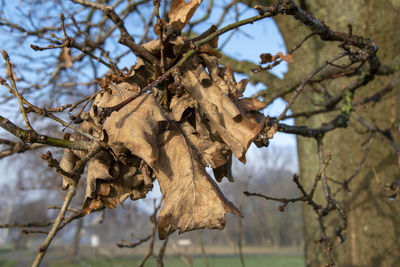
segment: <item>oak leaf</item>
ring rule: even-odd
[[[190,0],[187,4],[185,0],[173,0],[170,6],[169,13],[168,18],[169,16],[170,25],[172,25],[177,28],[177,29],[182,30],[191,18],[198,7],[201,4],[202,0]]]
[[[177,230],[181,233],[192,230],[205,228],[214,229],[223,229],[225,222],[225,214],[228,212],[241,216],[240,211],[230,202],[225,198],[216,184],[206,171],[204,167],[191,148],[181,130],[177,127],[167,131],[159,136],[159,160],[157,163],[157,178],[159,182],[164,201],[159,216],[158,230],[160,239],[165,239],[168,235]]]
[[[157,160],[157,136],[159,133],[159,123],[166,120],[164,113],[154,96],[150,94],[145,94],[138,97],[118,111],[111,114],[104,123],[104,130],[107,132],[109,140],[108,144],[115,153],[120,155],[125,153],[126,148],[134,155],[144,160],[152,168]],[[111,96],[105,97],[108,103],[97,103],[102,107],[113,106],[136,94],[137,92],[121,85],[112,86]]]
[[[236,82],[232,68],[220,67],[218,60],[219,54],[211,44],[204,46],[189,60],[166,79],[160,86],[152,88],[143,94],[140,90],[162,75],[161,70],[138,58],[135,66],[117,73],[110,72],[102,79],[97,79],[102,90],[94,100],[87,119],[80,125],[80,130],[89,133],[101,141],[101,150],[89,160],[86,193],[83,209],[85,214],[102,207],[114,208],[129,197],[133,200],[144,197],[152,189],[154,179],[158,179],[164,200],[159,216],[159,235],[162,240],[177,229],[180,233],[200,228],[223,229],[225,222],[225,214],[229,212],[241,216],[239,210],[225,198],[216,183],[206,171],[207,166],[212,167],[216,181],[220,181],[225,177],[232,181],[231,167],[233,154],[244,163],[248,148],[255,138],[259,136],[265,124],[265,117],[258,111],[265,107],[264,103],[254,99],[242,98],[248,80]],[[173,0],[169,12],[170,26],[182,29],[189,21],[202,0]],[[179,36],[169,40],[163,46],[167,66],[171,65],[182,57],[190,48],[186,45],[185,37]],[[68,171],[74,170],[75,163],[84,156],[75,151],[66,150],[61,164]],[[142,46],[158,59],[161,55],[161,40],[154,40]],[[103,116],[102,109],[112,107],[129,98],[134,99],[117,111],[113,111],[108,117]],[[71,182],[68,177],[64,177],[64,188]],[[168,89],[168,101],[166,101],[164,91]],[[163,107],[168,102],[168,108]]]
[[[247,118],[246,117],[233,102],[226,93],[213,83],[201,65],[199,65],[195,72],[189,70],[184,73],[182,83],[189,94],[198,101],[201,113],[205,115],[210,122],[210,128],[215,130],[228,147],[230,148],[237,158],[243,162],[245,162],[245,154],[251,143],[261,130],[263,126],[258,123]]]
[[[88,164],[88,171],[86,192],[86,196],[83,208],[84,213],[90,213],[92,209],[96,209],[103,205],[109,208],[115,208],[117,204],[121,204],[125,199],[129,197],[133,200],[145,197],[148,192],[152,190],[154,178],[150,177],[149,171],[149,167],[138,158],[133,156],[131,156],[126,164],[119,161],[115,161],[109,153],[102,151],[95,156]]]

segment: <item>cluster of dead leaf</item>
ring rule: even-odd
[[[220,66],[218,62],[218,52],[208,44],[157,87],[141,95],[122,108],[105,118],[101,116],[101,110],[118,104],[137,93],[160,75],[151,65],[139,59],[132,69],[117,75],[113,74],[108,75],[98,83],[105,90],[96,97],[86,120],[81,125],[81,129],[101,139],[105,147],[88,162],[86,197],[83,208],[87,212],[102,206],[113,208],[129,197],[133,200],[145,197],[152,188],[154,179],[158,180],[164,200],[159,216],[159,237],[163,239],[176,230],[182,232],[202,228],[223,229],[225,222],[225,212],[241,215],[238,209],[224,197],[216,183],[206,171],[207,166],[211,167],[218,182],[225,177],[232,181],[231,170],[232,154],[244,163],[247,149],[263,128],[265,117],[257,111],[265,107],[263,103],[254,99],[243,98],[243,92],[247,84],[247,79],[237,83],[230,68]],[[142,46],[159,59],[162,53],[166,56],[166,65],[171,66],[181,58],[188,49],[184,38],[179,36],[162,45],[160,40],[154,40]],[[191,17],[201,1],[175,1],[171,5],[169,25],[174,24],[181,30]],[[67,171],[72,170],[74,164],[82,155],[75,151],[66,150],[60,165]],[[64,177],[64,188],[71,182],[70,178]]]

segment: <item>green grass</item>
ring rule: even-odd
[[[81,259],[77,262],[70,263],[65,261],[60,261],[54,262],[49,265],[51,267],[64,267],[87,266],[106,267],[110,266],[115,267],[136,266],[140,259],[139,257],[117,257],[110,259],[104,257],[100,257],[95,259]],[[300,256],[245,256],[246,267],[257,267],[261,266],[282,267],[304,267],[304,259]],[[222,266],[237,267],[241,266],[240,260],[238,256],[208,256],[208,262],[210,267],[218,267]],[[164,261],[164,265],[167,267],[188,267],[182,260],[177,257],[167,257]],[[200,257],[195,257],[193,260],[193,266],[196,267],[205,266],[204,260]],[[155,258],[151,258],[146,262],[145,266],[153,267],[157,266]]]
[[[0,254],[7,253],[11,251],[12,251],[13,247],[12,249],[12,246],[6,246],[8,245],[4,246],[0,249]]]
[[[16,260],[0,259],[0,267],[11,267],[15,266],[17,262]]]

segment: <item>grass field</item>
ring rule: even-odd
[[[64,261],[57,261],[53,262],[48,266],[53,267],[64,267],[87,266],[106,267],[111,266],[115,267],[136,266],[139,262],[141,258],[139,257],[121,257],[123,256],[109,259],[105,258],[89,259],[82,259],[77,262],[72,263]],[[304,267],[304,261],[302,256],[263,256],[245,256],[245,261],[246,267],[257,267],[261,266],[278,267]],[[210,267],[217,267],[221,266],[237,267],[241,266],[240,260],[238,256],[208,256],[207,260]],[[189,266],[177,257],[167,257],[164,261],[164,265],[167,267],[183,267]],[[204,258],[198,257],[193,258],[193,266],[196,267],[205,266]],[[153,267],[157,266],[155,259],[151,258],[146,262],[145,266]]]
[[[105,247],[94,250],[89,247],[81,246],[79,252],[79,260],[74,263],[69,261],[71,250],[67,247],[56,247],[52,248],[47,252],[42,266],[51,267],[71,267],[80,266],[113,267],[136,266],[140,261],[143,254],[147,252],[145,248],[138,248],[134,250],[128,249],[121,249],[112,244],[114,246]],[[299,248],[295,247],[279,248],[256,246],[245,246],[243,249],[246,267],[266,266],[271,267],[304,267],[304,259]],[[240,267],[241,265],[239,257],[235,247],[223,246],[206,246],[208,267]],[[30,266],[36,256],[36,251],[31,248],[27,248],[15,250],[9,249],[0,249],[0,267],[11,267]],[[164,266],[169,267],[185,267],[190,266],[177,256],[179,251],[171,247],[166,252],[164,259]],[[186,254],[181,251],[184,255],[193,255],[193,267],[206,266],[204,259],[201,256],[201,251],[199,247],[193,246],[191,250]],[[145,266],[153,267],[157,266],[155,258],[151,257],[146,263]],[[160,248],[156,248],[156,252]]]
[[[16,265],[16,261],[15,260],[1,259],[0,260],[0,267],[12,267]]]

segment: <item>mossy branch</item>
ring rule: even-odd
[[[7,119],[0,115],[0,127],[1,127],[12,134],[20,139],[25,143],[34,144],[34,143],[41,144],[45,144],[50,146],[66,148],[80,150],[87,150],[92,147],[92,143],[88,141],[71,141],[39,134],[33,130],[25,130],[19,127]]]

